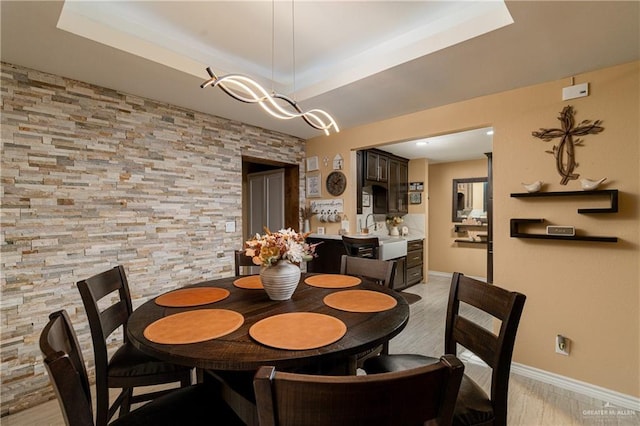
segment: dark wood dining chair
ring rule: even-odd
[[[346,252],[348,256],[371,258],[378,259],[379,241],[378,237],[369,237],[363,238],[349,237],[343,235],[342,239]]]
[[[341,261],[340,274],[347,275],[356,276],[360,278],[364,281],[376,283],[388,288],[392,288],[393,282],[395,278],[396,268],[396,262],[392,260],[387,261],[360,257],[354,257],[343,254]]]
[[[509,376],[512,356],[517,330],[526,298],[522,293],[514,292],[467,277],[460,273],[453,273],[447,311],[445,331],[445,353],[456,354],[458,344],[471,351],[485,362],[492,370],[490,396],[485,393],[479,385],[466,375],[463,378],[454,413],[454,425],[490,425],[505,426],[507,422],[507,407]],[[392,354],[370,358],[364,362],[363,368],[368,374],[400,371],[435,362],[436,358],[409,354]],[[461,302],[481,310],[501,321],[500,328],[497,335],[461,315],[459,311]]]
[[[451,425],[453,409],[465,366],[454,356],[446,355],[434,364],[398,372],[367,376],[322,376],[281,372],[270,366],[262,366],[255,375],[254,386],[259,422],[260,426],[284,426],[387,425],[419,426],[433,419],[437,425]]]
[[[392,260],[385,261],[383,260],[355,257],[343,255],[341,259],[341,274],[355,276],[359,277],[364,281],[374,282],[388,288],[391,288],[394,280],[396,268],[396,262]],[[362,368],[364,361],[369,358],[376,355],[389,353],[389,343],[385,342],[384,344],[367,351],[356,356],[356,368]]]
[[[260,273],[260,266],[253,263],[252,258],[248,256],[246,256],[244,250],[237,250],[234,252],[235,258],[235,276],[255,275]]]
[[[84,361],[77,337],[66,311],[62,310],[50,314],[48,322],[41,333],[39,342],[45,365],[61,408],[66,425],[71,426],[94,426],[91,391]],[[130,425],[134,426],[189,425],[243,425],[232,410],[217,396],[217,388],[202,384],[198,384],[173,391],[137,409],[114,420],[109,426],[119,426]]]
[[[96,381],[96,425],[101,426],[106,425],[119,408],[121,415],[129,412],[131,404],[152,399],[167,392],[155,392],[133,395],[133,388],[144,386],[178,382],[183,387],[191,384],[191,369],[161,361],[145,354],[133,347],[128,340],[127,331],[127,322],[132,310],[130,293],[124,268],[120,265],[85,280],[78,281],[77,285],[86,311],[93,343]],[[112,333],[122,326],[123,342],[109,360],[108,354],[108,340]],[[109,407],[109,388],[121,388],[122,390],[112,405]],[[114,293],[117,293],[117,301],[105,307]]]

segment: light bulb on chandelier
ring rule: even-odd
[[[284,95],[268,91],[252,78],[241,74],[230,74],[218,77],[209,66],[207,72],[211,78],[201,84],[201,88],[212,87],[218,87],[231,97],[239,101],[247,103],[256,103],[266,112],[276,118],[283,119],[301,118],[313,128],[324,131],[327,136],[332,128],[339,133],[339,128],[332,116],[322,109],[312,109],[304,112],[295,101]],[[294,89],[295,93],[295,19],[293,11],[293,0],[292,1],[292,17],[293,61]],[[272,81],[273,79],[274,21],[274,2],[272,2]]]

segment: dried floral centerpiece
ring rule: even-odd
[[[254,264],[262,266],[272,266],[276,264],[281,260],[287,260],[294,264],[298,265],[303,261],[308,261],[316,256],[315,249],[318,244],[309,244],[304,241],[310,233],[298,233],[290,228],[281,230],[277,232],[271,232],[267,227],[264,235],[257,234],[250,240],[246,241],[245,255],[250,256]]]
[[[300,277],[300,262],[308,261],[316,257],[315,249],[318,244],[308,244],[305,240],[309,233],[298,233],[290,228],[281,230],[277,232],[272,232],[266,227],[264,235],[257,234],[245,243],[245,255],[250,256],[254,264],[262,266],[260,277],[266,292],[272,300],[286,300],[290,299],[298,284]]]

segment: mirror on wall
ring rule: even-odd
[[[487,177],[475,177],[471,178],[453,179],[453,189],[452,198],[453,202],[452,211],[452,222],[461,222],[465,219],[475,219],[487,224],[488,181]]]

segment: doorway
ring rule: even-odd
[[[257,233],[264,233],[264,227],[268,227],[272,231],[290,227],[297,230],[300,226],[299,215],[300,178],[298,165],[251,157],[242,156],[242,233],[244,241],[249,239]]]
[[[493,245],[492,236],[493,230],[492,167],[493,157],[489,155],[492,151],[493,139],[491,126],[416,140],[406,141],[375,147],[396,155],[409,159],[409,181],[420,183],[424,180],[424,192],[421,203],[409,206],[409,224],[424,217],[425,253],[424,263],[429,271],[447,273],[458,271],[474,276],[484,277],[491,283],[493,272]],[[487,177],[488,185],[483,190],[487,196],[486,225],[486,240],[470,242],[455,242],[467,236],[466,232],[458,232],[460,220],[452,220],[452,208],[456,194],[452,193],[453,179]]]

